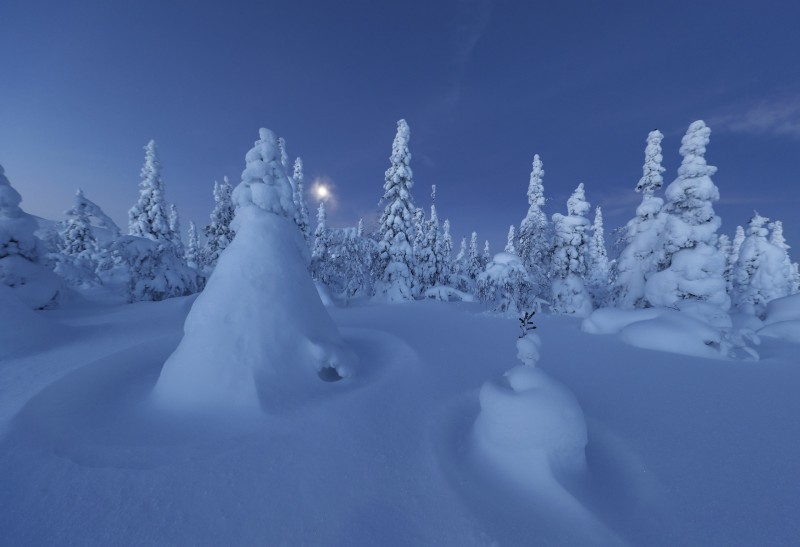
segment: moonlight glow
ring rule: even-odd
[[[332,188],[330,184],[323,179],[316,179],[311,188],[311,193],[316,201],[329,201],[332,197]]]

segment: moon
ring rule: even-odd
[[[333,200],[333,187],[330,181],[322,177],[318,177],[313,183],[310,190],[312,197],[318,202],[327,202]]]
[[[329,188],[321,184],[316,186],[313,190],[315,196],[317,200],[325,200],[330,197],[330,192]]]

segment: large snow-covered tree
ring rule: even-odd
[[[232,200],[232,194],[233,188],[226,175],[222,183],[214,182],[213,196],[215,204],[210,216],[210,223],[203,229],[206,237],[206,242],[202,252],[204,265],[213,268],[216,264],[221,252],[229,245],[235,235],[232,223],[234,216],[234,208]]]
[[[550,229],[547,218],[543,210],[545,202],[543,182],[544,173],[543,164],[537,153],[533,159],[527,194],[529,208],[527,213],[520,225],[517,237],[517,252],[529,273],[534,293],[541,298],[546,297],[549,287],[548,262],[550,247]]]
[[[317,223],[314,234],[314,240],[311,252],[310,270],[312,277],[325,285],[331,285],[333,278],[333,272],[335,265],[331,263],[332,259],[329,249],[331,246],[331,236],[330,231],[327,226],[327,214],[324,201],[321,201],[318,206]]]
[[[552,310],[557,313],[574,314],[581,316],[588,315],[592,310],[591,296],[585,286],[584,277],[586,273],[586,255],[589,221],[586,217],[591,205],[585,200],[584,183],[580,183],[567,202],[568,215],[554,214],[552,218],[554,229],[554,238],[552,256]]]
[[[183,339],[164,365],[154,391],[154,402],[183,409],[236,410],[246,412],[270,411],[295,406],[310,398],[318,397],[326,388],[322,378],[333,379],[351,375],[356,358],[345,346],[337,327],[328,314],[307,271],[308,249],[294,220],[295,207],[290,177],[283,167],[276,137],[268,129],[260,129],[258,140],[247,154],[242,180],[233,193],[236,212],[234,223],[235,237],[220,258],[203,292],[194,303],[186,319]]]
[[[717,232],[722,222],[714,212],[713,205],[719,198],[719,191],[711,179],[717,168],[706,164],[705,155],[711,131],[701,119],[691,124],[682,140],[680,151],[682,162],[678,170],[678,176],[665,190],[666,203],[664,209],[668,215],[661,241],[661,253],[656,267],[657,271],[648,277],[645,288],[645,296],[652,306],[679,306],[682,301],[702,301],[726,311],[730,306],[730,299],[727,293],[724,277],[725,257],[719,252]]]
[[[660,146],[664,136],[658,129],[648,133],[642,176],[635,189],[642,194],[642,200],[636,211],[636,216],[627,223],[622,236],[624,247],[614,265],[614,283],[612,297],[616,306],[623,308],[640,308],[648,305],[645,295],[645,286],[647,278],[651,273],[655,272],[660,255],[661,239],[667,217],[662,211],[664,201],[653,194],[663,185],[662,151]]]
[[[41,241],[33,234],[38,227],[36,220],[20,208],[21,196],[11,185],[0,165],[0,283],[9,286],[20,300],[31,308],[42,308],[54,306],[62,286],[60,279],[51,271],[42,265],[43,251]]]
[[[144,148],[145,152],[145,161],[140,173],[141,179],[139,186],[139,198],[137,202],[128,212],[129,220],[129,235],[146,238],[158,242],[169,243],[173,237],[170,228],[168,208],[164,196],[164,185],[161,175],[161,167],[158,156],[155,140],[150,140]]]
[[[377,256],[375,266],[377,280],[373,291],[390,302],[413,300],[415,292],[414,269],[414,259],[412,245],[414,230],[414,202],[410,191],[413,186],[413,173],[410,166],[411,156],[408,146],[410,135],[410,130],[406,120],[402,119],[397,122],[397,131],[393,144],[390,158],[391,164],[385,174],[384,193],[381,202],[386,204],[379,220]]]
[[[507,237],[507,242],[503,252],[514,255],[518,255],[515,246],[515,229],[514,224],[510,225]]]
[[[184,252],[184,247],[181,236],[180,219],[176,204],[170,204],[169,209],[169,215],[168,217],[170,233],[170,239],[177,253],[182,256]]]
[[[795,294],[798,290],[798,282],[796,274],[797,269],[796,264],[792,263],[788,251],[790,247],[787,243],[783,233],[783,226],[782,221],[778,220],[770,225],[771,230],[769,242],[776,247],[781,250],[783,257],[783,275],[786,279],[786,283],[790,294]]]
[[[437,250],[437,260],[439,265],[438,276],[436,281],[436,285],[453,286],[454,270],[452,252],[453,245],[452,238],[450,231],[450,224],[449,219],[445,219],[442,226],[442,233]]]

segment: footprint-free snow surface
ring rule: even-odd
[[[757,363],[705,359],[630,347],[615,337],[582,333],[579,320],[566,317],[536,317],[542,352],[535,374],[516,371],[517,379],[502,376],[517,365],[517,320],[486,315],[478,305],[423,302],[395,306],[371,305],[329,309],[360,366],[351,377],[328,383],[305,402],[289,410],[247,416],[193,413],[165,414],[149,397],[164,362],[177,345],[192,298],[177,298],[158,303],[108,304],[39,314],[50,326],[20,334],[43,338],[38,344],[8,342],[0,361],[0,544],[7,545],[610,545],[790,545],[800,537],[800,368],[796,344],[765,336]],[[487,420],[475,427],[483,402],[510,400],[497,416],[512,415],[516,399],[491,393],[510,393],[515,383],[527,387],[546,386],[555,401],[566,401],[570,418],[589,441],[579,464],[558,461],[558,452],[507,452],[502,446],[479,449]],[[557,407],[525,398],[535,391],[523,391],[519,419],[523,430],[541,431],[535,420],[559,420]],[[505,430],[505,443],[516,444]]]

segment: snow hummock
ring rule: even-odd
[[[769,302],[766,307],[766,316],[764,320],[765,326],[758,331],[758,334],[769,337],[783,339],[791,342],[800,343],[800,293],[789,296],[775,299]]]
[[[488,381],[481,387],[479,397],[481,409],[473,428],[474,449],[503,475],[534,488],[537,482],[532,477],[553,472],[581,472],[585,466],[585,449],[587,442],[587,429],[580,405],[569,390],[536,367],[540,354],[541,340],[535,333],[528,333],[517,341],[518,358],[524,363],[509,370],[500,378]]]

